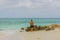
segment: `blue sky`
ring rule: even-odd
[[[60,0],[0,0],[0,18],[60,18]]]

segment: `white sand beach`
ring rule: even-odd
[[[60,40],[60,29],[56,29],[54,30],[47,31],[41,30],[43,31],[39,30],[41,31],[28,32],[22,32],[16,31],[9,34],[7,33],[0,32],[0,40]]]

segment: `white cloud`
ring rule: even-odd
[[[29,1],[25,0],[27,1],[21,1],[23,2],[19,1],[20,2],[16,5],[18,6],[22,7],[20,6],[31,7],[39,7],[47,4],[48,3],[50,2],[48,0],[46,1],[42,0],[44,1],[40,0],[27,0]]]
[[[32,5],[33,4],[29,1],[19,1],[16,5],[16,7],[31,7]]]
[[[8,2],[4,0],[0,0],[0,6],[1,6],[7,3]]]
[[[10,0],[0,0],[0,9],[1,7],[4,8],[9,8],[22,7],[26,7],[30,8],[43,7],[49,7],[47,8],[54,7],[52,8],[56,7],[60,7],[59,3],[60,5],[60,0],[12,0],[14,1]],[[17,2],[16,3],[16,1],[17,1]]]

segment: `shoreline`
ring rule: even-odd
[[[15,32],[8,35],[8,37],[5,33],[1,34],[0,32],[0,40],[60,40],[60,35],[59,37],[60,33],[60,29],[56,28],[55,30],[45,31],[43,30],[39,31],[27,32],[23,32],[15,31]],[[6,35],[3,35],[4,34]]]
[[[51,30],[46,30],[46,28],[42,29],[44,30],[31,31],[27,32],[26,30],[23,30],[21,33],[20,30],[1,30],[0,33],[0,40],[60,40],[60,35],[59,37],[60,33],[60,25],[56,24],[51,24],[53,25],[49,25],[48,28],[50,27],[50,28],[54,27],[54,30],[50,29]]]

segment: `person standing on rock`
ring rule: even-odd
[[[33,20],[30,20],[30,27],[33,28],[34,27],[34,23]]]

